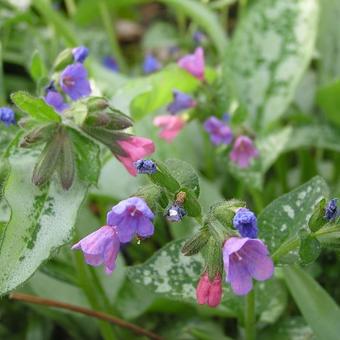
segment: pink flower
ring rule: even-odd
[[[247,168],[250,164],[253,158],[256,158],[259,154],[253,142],[249,137],[241,135],[241,136],[237,137],[237,138],[233,146],[233,148],[230,154],[230,159],[241,168]]]
[[[93,266],[98,266],[104,263],[105,267],[105,271],[107,274],[111,274],[115,268],[115,264],[117,256],[119,252],[120,247],[120,243],[117,232],[115,227],[109,226],[104,226],[99,229],[85,237],[72,247],[72,249],[79,249],[83,251],[86,263]]]
[[[161,130],[159,134],[159,137],[165,140],[170,143],[173,141],[173,140],[183,128],[185,126],[185,122],[184,119],[179,116],[169,115],[163,115],[161,116],[155,117],[154,122],[153,120],[154,125],[161,128]]]
[[[193,75],[193,76],[202,81],[204,80],[204,72],[205,66],[204,55],[204,51],[202,47],[198,47],[195,51],[194,54],[190,54],[185,56],[178,60],[177,65],[178,63],[178,66],[184,69]]]
[[[205,272],[201,277],[198,284],[196,291],[196,296],[198,304],[206,304],[211,307],[215,307],[219,305],[221,301],[222,297],[222,284],[221,275],[218,273],[211,283],[207,273]]]
[[[127,170],[131,175],[135,176],[137,175],[137,171],[134,165],[135,162],[142,159],[146,156],[151,155],[155,151],[155,147],[153,141],[149,139],[135,136],[131,136],[129,138],[121,140],[117,142],[122,149],[126,154],[125,156],[116,155],[117,159],[124,165]]]

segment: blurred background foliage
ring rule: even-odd
[[[55,57],[63,48],[83,44],[91,50],[87,66],[96,87],[110,98],[113,105],[134,117],[136,134],[146,136],[154,140],[157,146],[156,157],[160,159],[179,158],[192,164],[199,174],[202,194],[200,200],[205,210],[214,202],[235,197],[247,200],[252,208],[258,212],[278,196],[288,192],[318,174],[325,178],[333,196],[339,195],[340,189],[340,101],[340,34],[339,27],[340,3],[336,0],[320,1],[320,19],[307,24],[307,33],[316,34],[316,43],[306,41],[295,54],[302,57],[292,72],[302,73],[291,80],[288,75],[287,85],[270,83],[271,87],[283,86],[283,101],[279,102],[280,109],[274,112],[279,118],[259,126],[257,102],[267,105],[271,98],[268,90],[265,95],[255,91],[263,79],[249,76],[246,66],[255,54],[253,69],[263,66],[258,50],[270,53],[274,46],[261,46],[261,38],[251,24],[257,22],[261,7],[275,2],[264,0],[165,0],[157,1],[135,0],[71,0],[59,1],[37,0],[8,1],[0,0],[0,105],[9,102],[9,93],[21,89],[40,96],[47,79],[36,77],[36,72],[44,72],[33,67],[35,50],[41,56],[46,69],[50,68]],[[104,275],[102,268],[95,269],[82,266],[84,273],[90,282],[99,280],[102,291],[97,293],[109,297],[108,302],[99,300],[97,308],[150,329],[170,339],[228,339],[227,335],[235,338],[240,331],[236,322],[237,306],[244,301],[231,301],[216,310],[158,295],[146,289],[127,276],[127,266],[141,264],[167,243],[190,235],[196,227],[193,219],[187,219],[172,226],[160,218],[157,222],[157,234],[142,245],[134,244],[122,251],[117,268],[111,278]],[[142,77],[142,63],[145,53],[152,52],[165,64],[176,60],[183,51],[191,51],[196,47],[191,35],[198,30],[203,31],[206,37],[204,44],[207,62],[211,69],[211,87],[209,92],[196,92],[202,104],[197,112],[197,120],[191,122],[171,145],[160,140],[152,123],[152,116],[160,112],[169,100],[174,87],[190,92],[197,91],[198,84],[193,78],[168,66],[158,75]],[[98,327],[104,327],[96,321],[78,314],[16,303],[4,298],[0,301],[0,339],[91,339],[100,338]],[[232,117],[232,124],[238,125],[247,120],[248,127],[256,133],[258,146],[261,152],[261,162],[244,171],[232,167],[222,152],[215,152],[199,122],[211,114],[221,114],[235,102],[239,103]],[[81,266],[79,256],[72,254],[68,244],[55,252],[56,256],[47,262],[21,287],[22,291],[86,307],[93,307],[74,273],[76,266]],[[109,159],[102,170],[98,186],[93,188],[78,217],[76,239],[105,223],[106,211],[115,203],[133,193],[145,181],[142,177],[132,178],[115,159]],[[274,298],[258,308],[260,339],[310,339],[315,336],[305,322],[282,280],[284,273],[279,272],[272,288]],[[308,272],[340,303],[339,272],[339,252],[327,249],[315,263],[307,267]],[[102,61],[105,56],[115,57],[122,72],[112,72],[103,66]],[[134,338],[133,334],[115,327],[113,336],[119,339]],[[278,21],[283,39],[289,39],[289,23]],[[303,1],[299,1],[302,14],[298,22],[308,21],[303,14],[309,12]],[[2,143],[10,132],[1,127]],[[257,116],[256,123],[248,118],[251,114]],[[0,217],[8,213],[4,208],[0,210]],[[276,18],[272,17],[267,24],[272,25]],[[291,71],[288,65],[283,73]]]

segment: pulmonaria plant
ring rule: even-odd
[[[225,145],[227,145],[231,143],[233,139],[233,134],[231,129],[226,123],[214,116],[210,116],[204,123],[204,129],[209,133],[211,142],[215,145],[227,144]]]
[[[232,150],[230,154],[230,158],[237,166],[241,168],[248,168],[251,162],[254,158],[258,157],[259,153],[253,142],[249,137],[242,135],[238,137],[237,137],[234,143]]]
[[[162,115],[154,118],[153,123],[155,126],[161,128],[159,135],[160,138],[163,139],[169,143],[171,143],[185,126],[185,120],[182,116],[166,115]]]
[[[205,80],[204,79],[205,68],[204,51],[202,47],[198,47],[193,54],[189,54],[185,56],[178,60],[177,64],[182,68],[193,75],[195,77],[201,81]]]
[[[173,115],[174,115],[182,111],[187,110],[193,108],[197,105],[196,101],[189,95],[177,90],[173,90],[173,101],[167,106],[167,110]]]
[[[149,74],[158,71],[162,66],[161,64],[155,56],[151,54],[147,54],[144,59],[143,66],[143,70],[145,74]]]
[[[204,272],[199,281],[196,291],[196,296],[198,304],[206,304],[211,307],[217,307],[221,303],[222,295],[222,279],[220,274],[217,274],[213,280],[209,279],[208,273]]]
[[[329,201],[325,209],[325,213],[324,218],[328,221],[334,221],[339,214],[337,203],[338,200],[339,199],[335,198]]]

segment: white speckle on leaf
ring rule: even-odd
[[[295,216],[295,212],[294,210],[291,206],[287,205],[285,205],[282,207],[285,212],[287,213],[288,217],[290,217],[292,220]]]
[[[280,229],[281,232],[285,232],[283,231],[287,230],[287,225],[285,224],[283,224]]]

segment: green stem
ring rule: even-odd
[[[96,291],[96,287],[94,287],[90,278],[87,272],[87,268],[84,262],[83,257],[81,253],[77,251],[74,254],[76,264],[77,272],[80,284],[92,308],[97,311],[100,311],[101,309],[96,297],[95,293]],[[117,339],[114,333],[112,327],[108,323],[103,321],[99,321],[99,326],[102,337],[106,340],[113,340]]]
[[[73,17],[76,12],[76,6],[74,0],[65,0],[65,5],[67,12],[70,17]]]
[[[246,13],[247,9],[247,2],[249,1],[245,0],[239,0],[239,4],[240,16],[238,17],[243,18]]]
[[[248,294],[246,297],[245,306],[245,339],[248,340],[255,340],[256,336],[256,330],[255,309],[255,291],[253,288]]]
[[[0,106],[5,105],[6,97],[6,93],[4,81],[3,67],[3,63],[2,52],[3,51],[1,41],[0,44]]]
[[[121,69],[121,70],[125,71],[127,70],[127,66],[119,45],[117,37],[112,20],[109,13],[109,8],[106,0],[99,0],[99,7],[104,27],[105,27],[110,43],[112,52],[118,63]]]

